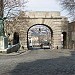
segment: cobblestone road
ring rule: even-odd
[[[27,54],[25,53],[19,55],[13,56],[6,55],[2,56],[1,54],[0,59],[0,75],[75,75],[75,51],[71,50],[33,50],[28,53]]]

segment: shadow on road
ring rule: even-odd
[[[75,53],[74,51],[71,51],[71,56],[68,56],[64,57],[66,56],[57,58],[49,59],[41,59],[30,62],[19,63],[15,68],[16,69],[13,69],[10,73],[10,75],[75,75],[75,57],[74,53]]]

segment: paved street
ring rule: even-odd
[[[19,55],[0,55],[0,75],[75,75],[75,51],[71,50],[44,50],[40,49],[42,50],[34,50],[30,51],[27,53],[23,53]]]

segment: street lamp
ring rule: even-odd
[[[40,46],[40,35],[41,29],[39,27],[39,37],[38,35],[39,44]]]

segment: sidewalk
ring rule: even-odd
[[[29,50],[25,51],[27,50],[19,50],[18,52],[6,53],[0,53],[0,56],[4,56],[2,55],[9,56],[14,56],[19,55],[24,53],[25,54],[29,53],[31,51]]]

